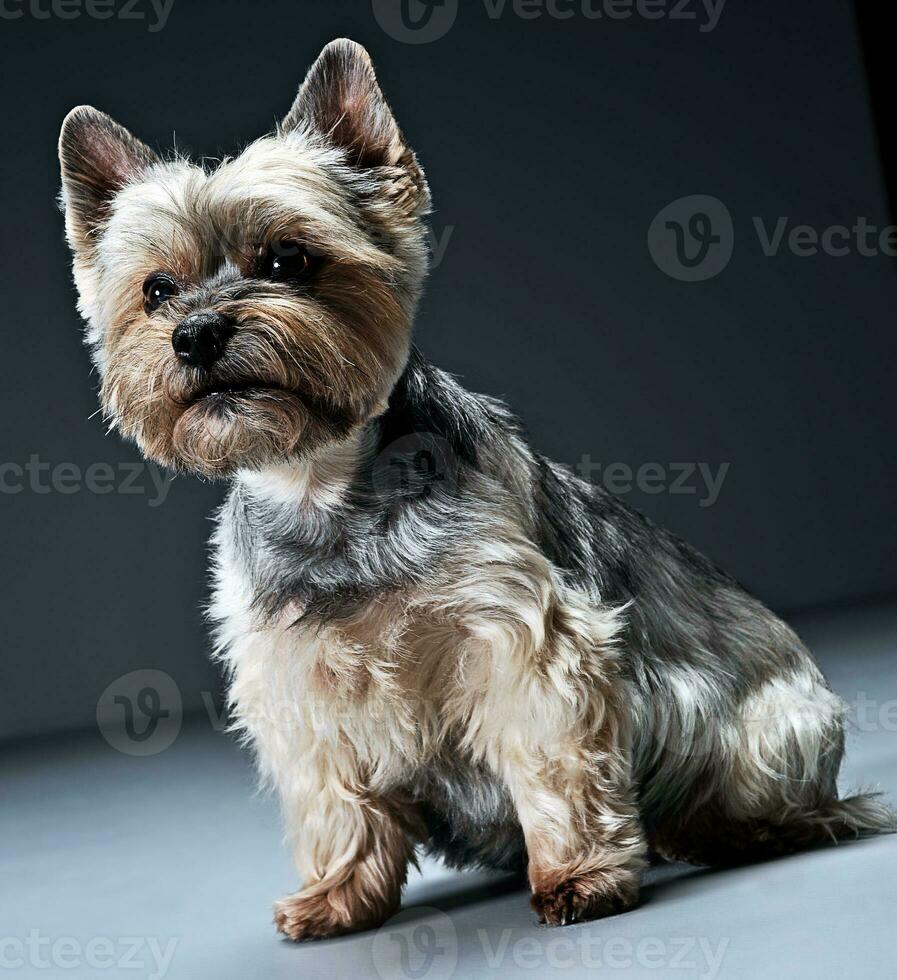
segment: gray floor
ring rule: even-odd
[[[377,932],[311,945],[294,946],[277,938],[271,923],[271,900],[296,887],[271,800],[256,795],[248,758],[207,722],[188,724],[171,747],[153,757],[133,758],[113,750],[97,734],[10,748],[1,753],[3,795],[0,813],[0,971],[14,977],[111,977],[244,980],[348,977],[417,980],[560,976],[751,978],[881,978],[897,976],[897,837],[854,843],[739,870],[711,872],[678,865],[655,868],[646,877],[643,906],[625,915],[556,931],[535,926],[525,893],[513,881],[484,875],[456,875],[430,863],[412,880],[401,917]],[[855,708],[844,784],[877,784],[897,800],[897,682],[893,668],[897,631],[897,607],[805,617],[797,623],[839,691]]]

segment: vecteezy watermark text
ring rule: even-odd
[[[482,0],[482,6],[488,18],[494,22],[511,16],[526,21],[545,19],[560,21],[575,20],[613,22],[639,18],[643,20],[695,23],[701,33],[713,32],[719,22],[727,0]],[[373,13],[380,27],[393,39],[410,44],[431,43],[444,37],[453,27],[460,9],[459,0],[372,0]],[[465,3],[465,10],[472,8],[474,3]]]
[[[730,211],[722,201],[710,195],[688,195],[672,202],[660,210],[650,223],[647,236],[650,255],[659,269],[672,278],[686,282],[704,281],[718,276],[729,264],[735,248],[735,226]],[[750,221],[762,255],[770,259],[785,255],[804,260],[820,256],[836,259],[854,255],[864,258],[897,258],[897,225],[880,225],[860,215],[848,224],[813,225],[794,221],[789,215],[769,219],[756,214]]]
[[[508,10],[521,19],[534,20],[545,16],[557,20],[568,20],[578,17],[588,20],[626,20],[637,17],[647,20],[662,20],[699,22],[699,31],[703,33],[713,31],[719,22],[726,0],[483,0],[488,16],[496,21]]]
[[[714,943],[706,937],[681,937],[666,939],[659,937],[643,937],[637,941],[621,936],[606,936],[599,932],[581,931],[575,937],[559,936],[546,940],[529,935],[514,939],[513,930],[508,927],[492,940],[487,929],[479,928],[477,933],[488,967],[499,970],[510,961],[516,968],[527,970],[571,968],[577,966],[589,970],[628,970],[637,965],[646,969],[688,970],[704,980],[713,980],[718,974],[729,944],[726,938]]]
[[[602,463],[594,460],[588,453],[580,458],[575,470],[581,478],[595,485],[601,485],[609,492],[616,495],[625,495],[636,489],[645,494],[695,495],[699,497],[698,505],[703,508],[713,506],[717,501],[730,468],[730,463],[724,462],[714,466],[705,462],[674,462],[670,463],[648,462],[635,467],[623,462]]]
[[[12,971],[28,966],[34,969],[52,971],[56,975],[78,969],[128,971],[120,975],[142,976],[149,980],[163,980],[170,968],[179,940],[171,938],[164,943],[155,937],[95,937],[85,942],[73,937],[53,938],[33,928],[26,937],[0,937],[0,971]]]
[[[181,731],[184,715],[184,698],[175,680],[166,672],[154,669],[142,669],[130,672],[112,681],[98,699],[96,717],[99,731],[110,746],[122,753],[133,756],[151,756],[161,753],[175,743]],[[305,701],[286,692],[281,698],[271,698],[240,715],[239,726],[251,729],[266,727],[283,732],[302,731],[335,732],[344,721],[356,717],[355,708],[337,709],[330,701],[323,704]],[[852,729],[862,732],[897,732],[897,698],[878,700],[861,691],[845,704]],[[684,741],[679,733],[671,743],[662,732],[657,733],[669,753],[684,752],[690,757],[718,751],[715,728],[709,726],[701,732],[694,732]],[[234,726],[226,705],[213,691],[199,691],[207,722],[214,733],[223,734]],[[818,705],[809,703],[791,708],[792,720],[799,725],[804,717],[809,725],[818,719]],[[746,723],[760,726],[770,723],[769,706],[761,703],[756,714],[745,713]],[[428,711],[439,712],[439,701],[426,701]]]
[[[164,29],[171,13],[175,0],[0,0],[0,20],[19,20],[25,17],[36,20],[74,20],[83,17],[96,20],[116,19],[122,21],[133,21],[146,22],[149,33],[156,33]]]
[[[478,976],[509,970],[531,972],[533,976],[571,968],[588,971],[621,971],[639,967],[646,970],[662,970],[664,976],[688,970],[688,975],[706,980],[714,980],[719,974],[730,943],[729,938],[645,936],[637,940],[622,936],[607,935],[606,930],[582,930],[535,934],[530,930],[477,928],[465,943],[466,975],[475,964]],[[458,973],[459,943],[457,931],[451,917],[436,908],[417,907],[406,909],[388,921],[375,934],[371,951],[375,972],[384,980],[452,980]]]
[[[876,257],[882,255],[892,258],[897,257],[897,225],[887,225],[881,228],[863,216],[858,217],[850,226],[835,224],[819,228],[806,224],[794,224],[788,216],[780,216],[770,228],[761,216],[756,216],[752,219],[764,256],[776,257],[783,247],[795,257],[813,257],[821,253],[834,258],[843,257],[854,253],[864,257]]]
[[[152,462],[124,462],[116,464],[96,462],[83,467],[73,462],[52,463],[41,459],[39,455],[33,453],[25,463],[12,461],[0,462],[0,494],[17,495],[22,493],[71,495],[83,492],[100,495],[114,494],[147,496],[149,507],[162,506],[174,480]]]

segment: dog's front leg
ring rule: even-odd
[[[279,930],[293,940],[316,939],[378,926],[397,910],[416,842],[422,833],[416,811],[406,802],[371,796],[360,782],[343,771],[337,772],[329,760],[296,759],[296,768],[307,770],[294,786],[281,787],[289,837],[293,840],[297,864],[305,879],[305,888],[275,904],[275,921]]]
[[[624,688],[616,668],[614,615],[569,597],[548,599],[545,607],[529,610],[520,602],[504,621],[494,613],[467,628],[488,638],[483,657],[469,658],[469,678],[478,663],[484,667],[479,687],[486,692],[471,714],[471,738],[504,782],[513,800],[526,843],[533,906],[541,921],[556,926],[622,911],[636,903],[647,850],[632,787],[631,740]]]
[[[575,737],[561,738],[537,747],[505,744],[505,781],[509,787],[525,837],[533,908],[542,922],[551,925],[563,925],[625,911],[637,903],[641,870],[645,863],[646,846],[635,807],[624,782],[616,781],[619,762],[594,749],[585,749]]]

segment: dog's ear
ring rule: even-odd
[[[393,167],[405,170],[418,194],[428,202],[425,180],[412,150],[407,144],[379,85],[371,59],[364,47],[348,39],[338,39],[327,45],[309,71],[291,109],[281,124],[280,131],[285,135],[304,125],[323,135],[346,152],[349,162],[359,168]]]
[[[281,124],[281,132],[288,133],[304,124],[327,136],[333,143],[347,152],[352,163],[360,167],[393,166],[398,164],[407,149],[398,126],[379,86],[369,54],[362,46],[347,39],[338,39],[327,45],[309,71],[289,112]]]
[[[79,250],[88,250],[96,230],[106,218],[110,204],[116,193],[148,167],[159,160],[153,151],[108,116],[89,106],[79,106],[71,111],[63,122],[59,143],[59,154],[62,176],[62,200],[65,212],[67,234],[72,247]]]

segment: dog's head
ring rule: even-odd
[[[366,50],[343,39],[327,46],[309,73],[291,109],[277,131],[210,171],[180,159],[166,162],[109,117],[87,106],[73,110],[63,124],[60,145],[66,229],[89,343],[100,374],[102,404],[111,422],[149,457],[168,466],[214,476],[305,455],[346,435],[382,410],[408,356],[412,316],[426,274],[427,252],[423,217],[430,204],[425,179],[382,94]]]

